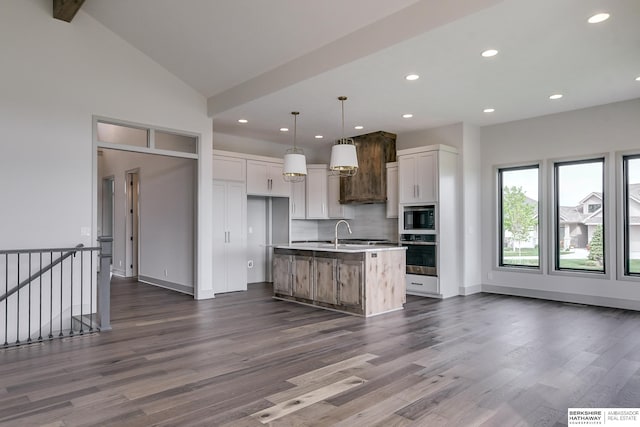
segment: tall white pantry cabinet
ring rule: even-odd
[[[431,145],[397,151],[400,216],[403,206],[434,205],[436,209],[437,277],[407,274],[407,293],[412,294],[446,298],[459,294],[461,265],[459,225],[460,209],[458,202],[458,152],[456,148],[444,145]],[[399,233],[403,234],[401,218],[399,218]]]
[[[240,158],[220,156],[216,155],[213,160],[213,270],[213,287],[215,293],[247,290],[246,252],[247,248],[246,231],[247,218],[246,213],[247,196],[246,185],[246,160]]]

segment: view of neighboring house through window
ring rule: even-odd
[[[539,268],[540,264],[539,245],[539,199],[538,195],[539,171],[538,165],[498,169],[499,195],[500,247],[499,266]]]
[[[623,158],[624,179],[625,221],[624,237],[625,247],[625,275],[640,275],[640,155],[634,156],[627,156]]]
[[[605,273],[605,263],[604,214],[603,210],[604,202],[604,158],[586,160],[555,163],[555,266],[557,270],[591,271]]]

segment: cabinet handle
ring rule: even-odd
[[[419,199],[420,195],[420,186],[418,185],[416,185],[417,191],[417,196]]]

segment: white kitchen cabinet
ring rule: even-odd
[[[349,219],[354,217],[353,207],[347,204],[341,204],[339,200],[340,198],[340,177],[336,175],[328,175],[327,182],[328,215],[330,219]]]
[[[290,193],[290,184],[283,179],[283,164],[256,160],[247,160],[246,172],[247,192],[248,195],[270,196],[289,197]]]
[[[213,179],[218,180],[228,180],[232,181],[245,182],[246,178],[246,159],[236,157],[213,154]]]
[[[290,215],[291,219],[306,219],[306,178],[305,181],[291,183],[290,211]]]
[[[444,145],[433,145],[397,151],[400,195],[400,210],[404,204],[415,205],[421,203],[432,204],[435,208],[435,230],[437,247],[436,258],[437,276],[426,276],[415,274],[406,274],[407,293],[442,298],[459,295],[460,277],[460,268],[459,261],[462,256],[462,248],[459,241],[461,211],[458,204],[459,189],[457,175],[458,153],[456,148]],[[399,229],[402,234],[402,218],[399,218]],[[420,191],[413,186],[420,186]]]
[[[306,219],[329,219],[328,206],[328,194],[327,165],[307,165],[306,190]]]
[[[413,148],[409,150],[400,150],[397,157],[398,161],[398,173],[399,203],[427,203],[436,202],[438,198],[437,185],[437,153],[432,151],[419,152],[415,152]],[[399,154],[403,152],[413,152],[410,154]]]
[[[386,188],[387,192],[386,213],[387,218],[397,218],[398,216],[399,201],[398,194],[398,167],[397,162],[391,162],[386,164]]]
[[[214,293],[241,291],[247,290],[246,249],[246,192],[244,183],[231,181],[213,180],[213,283]]]

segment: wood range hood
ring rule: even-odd
[[[387,199],[386,176],[386,163],[396,161],[396,134],[380,131],[354,137],[359,167],[356,176],[340,178],[340,203],[345,204],[385,203]]]

